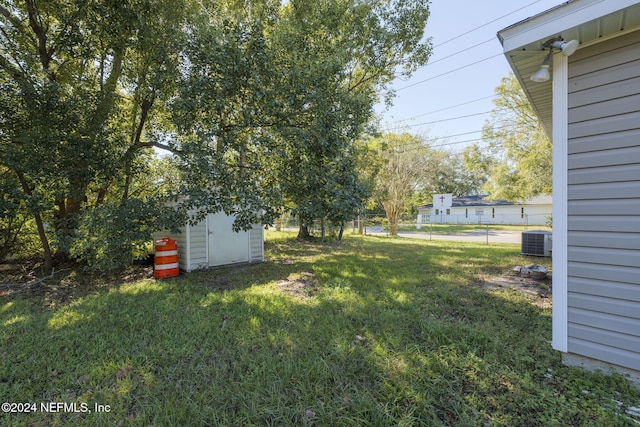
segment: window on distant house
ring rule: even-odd
[[[446,209],[446,215],[450,215],[450,209]]]
[[[495,208],[492,208],[492,218],[495,218]]]
[[[465,208],[465,218],[468,218],[468,208]]]
[[[435,215],[439,215],[440,214],[439,209],[436,209],[435,211]]]
[[[524,218],[524,207],[522,207],[521,210],[521,218]]]

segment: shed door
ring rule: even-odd
[[[208,230],[209,266],[216,266],[244,262],[248,262],[249,258],[249,233],[245,231],[241,231],[237,233],[232,230],[234,218],[222,212],[207,216],[208,226]]]

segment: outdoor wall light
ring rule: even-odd
[[[553,51],[550,51],[545,58],[539,70],[531,76],[531,80],[535,82],[544,82],[550,80],[550,74],[549,70],[550,64],[550,59]]]
[[[535,82],[544,82],[550,80],[550,74],[549,69],[551,56],[553,52],[553,49],[561,50],[562,54],[567,57],[573,54],[577,49],[580,43],[576,40],[566,41],[559,37],[557,38],[551,39],[543,44],[543,48],[550,48],[549,52],[545,58],[539,70],[531,76],[531,80]]]
[[[557,40],[552,42],[550,47],[561,50],[563,55],[568,57],[572,55],[577,49],[580,43],[576,40],[573,40],[566,42],[562,40]]]

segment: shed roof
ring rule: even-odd
[[[581,46],[596,43],[640,28],[640,0],[617,0],[613,1],[593,0],[570,0],[539,14],[512,25],[498,32],[498,37],[503,46],[504,54],[542,123],[548,136],[552,135],[552,79],[546,82],[534,82],[529,79],[540,67],[549,50],[542,46],[549,39],[560,36],[565,40],[578,40]]]

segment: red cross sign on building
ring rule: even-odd
[[[450,193],[448,194],[434,194],[433,201],[433,207],[440,210],[450,208],[452,205],[452,194]]]

